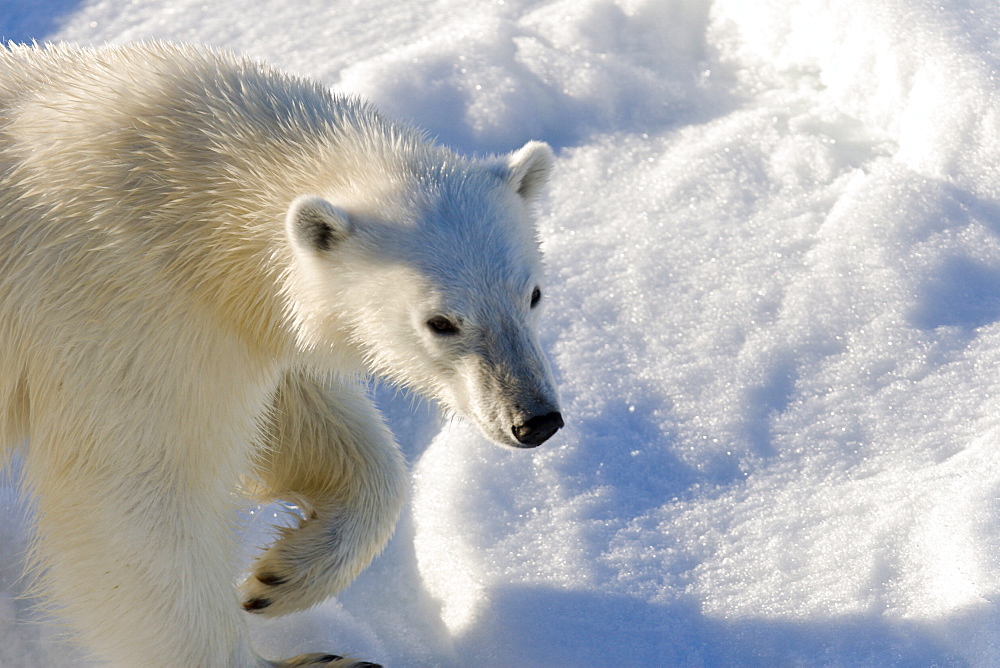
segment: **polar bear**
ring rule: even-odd
[[[563,425],[550,369],[536,337],[543,270],[531,211],[554,161],[549,147],[535,141],[506,156],[470,159],[455,154],[363,103],[230,54],[201,48],[153,43],[96,49],[9,47],[0,56],[0,455],[20,451],[24,487],[37,508],[37,535],[32,552],[41,590],[94,656],[113,665],[253,666],[351,663],[333,655],[304,655],[275,664],[254,654],[247,639],[244,612],[273,616],[312,606],[347,585],[385,545],[403,504],[407,477],[402,456],[359,379],[373,374],[420,392],[475,423],[489,439],[512,447],[537,447]],[[240,490],[262,500],[291,498],[306,511],[300,526],[285,531],[237,587],[231,530]]]

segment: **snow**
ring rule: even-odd
[[[366,97],[465,152],[507,151],[537,137],[558,149],[557,171],[540,219],[549,269],[543,338],[558,369],[567,428],[532,452],[504,450],[389,389],[378,394],[412,464],[412,500],[387,551],[342,595],[305,614],[252,626],[259,650],[271,657],[310,651],[347,651],[391,666],[1000,665],[1000,454],[1000,33],[1000,6],[990,0],[507,0],[475,3],[445,0],[254,1],[50,0],[0,8],[0,35],[19,41],[117,42],[153,37],[226,46]],[[29,513],[9,482],[0,488],[0,666],[86,663],[55,627],[30,623],[29,603],[17,598]],[[247,514],[245,545],[257,544],[282,509],[269,507]]]

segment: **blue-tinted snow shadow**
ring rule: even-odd
[[[531,139],[544,140],[557,150],[585,144],[594,137],[613,132],[656,135],[668,130],[707,123],[740,107],[743,99],[732,90],[735,79],[720,74],[728,67],[707,60],[678,64],[664,63],[673,85],[660,87],[644,77],[650,71],[635,62],[630,66],[641,80],[633,82],[640,88],[634,90],[623,82],[599,94],[581,95],[565,90],[561,81],[553,80],[514,59],[499,56],[498,68],[506,73],[502,91],[494,91],[500,108],[493,117],[472,113],[482,101],[476,86],[454,72],[464,68],[457,53],[446,50],[435,55],[425,54],[418,63],[407,63],[410,76],[379,81],[379,90],[366,93],[379,107],[414,124],[436,140],[463,154],[476,155],[507,152],[518,148]],[[720,73],[710,87],[700,80],[701,75],[707,68]],[[512,54],[518,49],[511,43]],[[580,68],[590,67],[581,61]]]
[[[636,119],[632,109],[621,110],[615,120],[592,121],[593,112],[584,104],[566,95],[554,92],[544,105],[528,101],[524,103],[525,110],[539,107],[538,118],[512,123],[514,127],[488,132],[470,126],[464,115],[469,102],[453,91],[442,90],[434,101],[408,106],[398,105],[382,100],[381,105],[414,123],[436,141],[464,155],[477,156],[506,153],[517,149],[530,140],[544,141],[557,151],[581,146],[596,135],[615,130],[634,135],[656,135],[690,126],[704,125],[738,108],[738,99],[721,92],[713,92],[714,96],[706,101],[681,100],[664,102],[662,106],[670,111],[655,119]]]
[[[651,604],[626,596],[540,587],[512,587],[493,593],[488,616],[456,640],[457,655],[478,666],[562,667],[738,666],[966,666],[969,662],[946,641],[941,627],[964,628],[971,624],[979,629],[995,621],[996,613],[949,620],[934,626],[909,622],[889,623],[876,616],[835,617],[805,621],[780,621],[761,619],[722,620],[705,617],[695,602],[679,602],[663,605]]]
[[[685,498],[697,483],[715,484],[730,479],[735,474],[722,464],[710,471],[696,471],[675,454],[677,437],[670,429],[664,414],[670,412],[669,399],[650,387],[647,392],[629,400],[624,397],[616,401],[614,397],[605,402],[598,413],[587,416],[575,415],[572,411],[573,401],[566,402],[564,417],[567,421],[565,432],[554,436],[551,443],[541,447],[559,447],[562,438],[576,449],[572,457],[551,463],[559,472],[564,484],[582,493],[600,487],[608,493],[607,506],[618,517],[640,515],[675,498]]]
[[[416,462],[430,444],[434,437],[442,428],[447,418],[442,415],[432,401],[422,398],[406,390],[379,383],[374,389],[374,400],[409,462]]]
[[[578,490],[581,494],[598,487],[605,491],[604,506],[614,517],[634,517],[672,501],[688,499],[694,494],[705,492],[704,485],[722,488],[746,477],[739,459],[722,454],[705,460],[697,469],[677,456],[678,438],[669,427],[670,399],[659,389],[639,382],[628,397],[609,397],[598,414],[584,416],[573,413],[573,396],[563,396],[563,410],[568,425],[541,448],[550,450],[569,442],[576,450],[573,456],[551,462],[568,490]],[[387,385],[380,385],[375,390],[376,402],[411,465],[419,459],[449,418],[441,415],[433,403]],[[762,390],[770,399],[760,398],[762,414],[779,409],[780,399],[771,396],[783,392]],[[764,433],[754,445],[756,457],[765,458],[773,451]]]
[[[911,316],[912,323],[922,329],[931,329],[941,326],[948,326],[973,329],[1000,320],[1000,267],[988,265],[967,257],[952,257],[945,260],[925,283],[920,303]]]
[[[927,330],[939,327],[953,327],[967,332],[1000,320],[1000,265],[964,254],[954,249],[951,254],[943,254],[939,261],[926,269],[926,274],[918,278],[916,300],[909,317],[911,323],[918,328]],[[954,187],[942,186],[943,193],[940,197],[941,219],[950,221],[950,228],[979,224],[991,235],[1000,238],[1000,204],[979,197]],[[938,226],[929,226],[929,230],[938,231]]]
[[[752,455],[761,459],[768,459],[777,455],[772,430],[774,416],[786,410],[793,394],[798,374],[796,367],[796,358],[792,355],[788,355],[771,364],[769,369],[762,382],[746,389],[746,397],[749,404],[745,434],[752,451]]]
[[[59,28],[61,18],[76,10],[82,0],[48,0],[36,2],[12,0],[3,3],[0,12],[0,39],[5,44],[9,42],[23,43],[40,42]]]

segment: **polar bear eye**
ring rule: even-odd
[[[536,307],[540,301],[541,297],[541,291],[539,287],[535,287],[531,295],[530,304],[531,308]]]
[[[459,334],[459,328],[453,321],[443,316],[436,316],[429,319],[426,324],[431,331],[436,334],[442,336],[453,336]]]

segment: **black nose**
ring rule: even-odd
[[[547,414],[532,417],[521,425],[517,425],[512,428],[513,435],[521,445],[527,447],[535,447],[541,444],[551,437],[554,433],[565,425],[560,412],[551,412]]]

